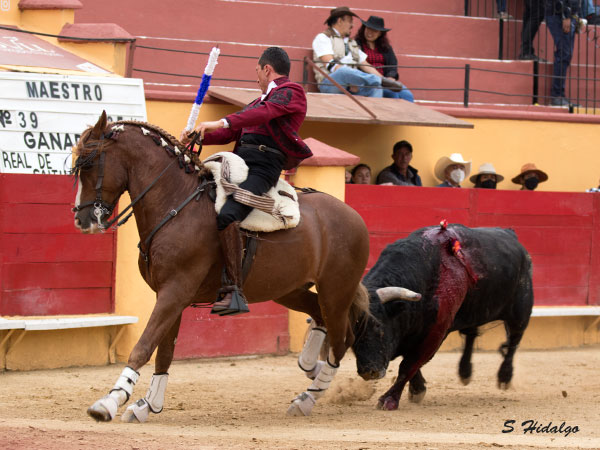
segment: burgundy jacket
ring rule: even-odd
[[[298,131],[306,115],[307,102],[304,90],[298,83],[291,82],[286,76],[274,80],[277,86],[270,91],[263,101],[259,97],[240,111],[225,117],[229,124],[229,128],[222,128],[206,135],[202,144],[211,145],[222,145],[236,140],[235,153],[242,135],[248,133],[265,135],[271,137],[286,156],[286,162],[283,169],[288,170],[297,166],[302,160],[312,156],[312,152],[299,136]]]

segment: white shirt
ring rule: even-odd
[[[325,55],[333,55],[334,53],[332,44],[331,40],[328,36],[323,33],[319,33],[314,39],[312,43],[312,47],[315,53],[318,58]],[[362,63],[366,61],[367,57],[366,53],[359,49],[359,59],[358,64]],[[332,28],[335,33],[340,37],[340,33],[334,28]],[[346,44],[349,40],[348,37],[344,37],[344,41]]]

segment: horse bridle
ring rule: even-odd
[[[105,141],[112,138],[115,132],[111,130],[109,133],[102,133],[99,140],[93,144],[97,147],[86,159],[83,163],[75,162],[74,174],[95,158],[97,152],[100,151],[98,167],[98,175],[95,188],[96,192],[96,198],[92,201],[77,205],[71,211],[78,212],[88,207],[93,206],[90,210],[90,216],[97,221],[98,227],[102,230],[108,229],[116,223],[115,229],[125,223],[133,214],[133,207],[158,181],[174,163],[179,160],[176,158],[164,168],[160,174],[125,208],[114,218],[104,224],[102,222],[103,217],[110,217],[114,210],[116,204],[124,191],[117,195],[115,201],[111,204],[104,201],[102,197],[102,188],[104,176],[104,163],[106,154],[103,150]],[[201,137],[199,133],[194,133],[189,137],[193,138],[186,148],[193,152],[195,144],[199,145],[198,156],[202,149]],[[196,195],[191,195],[189,200],[180,205],[181,208],[205,189],[210,183],[204,181],[197,189]],[[163,226],[166,221],[158,226],[151,234],[150,241],[152,236]],[[130,208],[131,210],[124,219],[120,220]],[[171,218],[179,211],[173,209],[171,213],[175,212]],[[93,145],[84,143],[83,148],[87,145]]]
[[[96,198],[92,201],[86,202],[75,206],[71,212],[79,212],[88,207],[93,206],[93,209],[90,209],[90,216],[97,221],[99,228],[103,229],[109,227],[115,221],[111,221],[110,224],[102,225],[102,217],[109,217],[112,213],[119,197],[111,204],[105,202],[102,198],[102,188],[104,176],[104,165],[106,153],[103,150],[104,139],[110,139],[114,133],[112,131],[107,134],[103,133],[97,143],[94,143],[97,147],[84,163],[79,163],[79,159],[75,164],[75,172],[86,166],[88,161],[93,159],[98,151],[100,151],[98,167],[98,175],[95,188],[96,192]],[[91,144],[84,144],[83,148]]]

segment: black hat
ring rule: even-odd
[[[361,20],[364,26],[378,31],[385,32],[392,30],[384,27],[384,19],[380,17],[376,16],[370,16],[368,20],[367,21]]]
[[[327,23],[331,21],[340,17],[348,15],[356,17],[360,17],[358,15],[354,13],[346,6],[342,6],[333,9],[330,11],[330,15],[324,23]]]

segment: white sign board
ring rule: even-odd
[[[124,120],[147,121],[142,79],[96,77],[24,73],[0,72],[0,172],[9,173],[38,174],[68,174],[71,166],[71,157],[72,147],[76,145],[81,133],[90,126],[95,124],[104,109],[108,113],[109,121]]]

